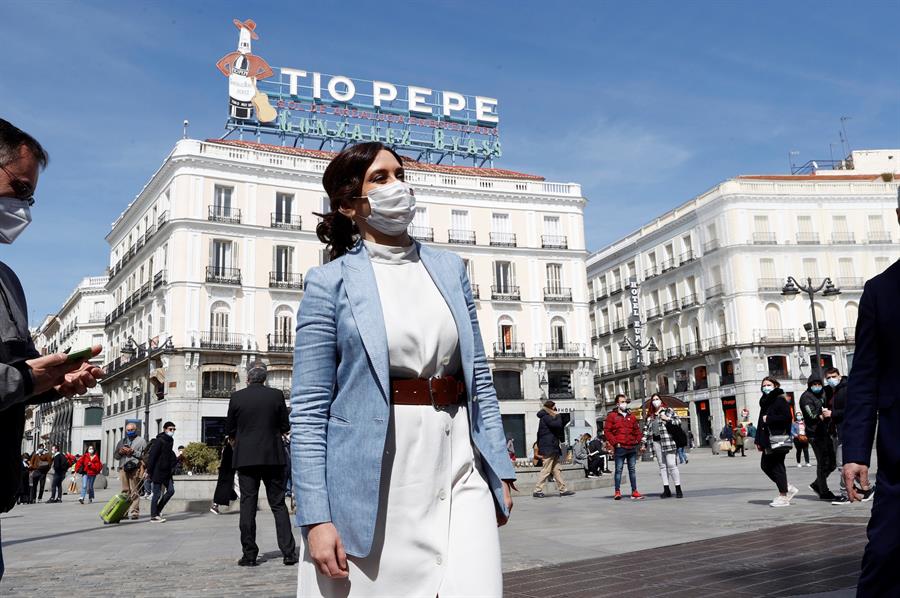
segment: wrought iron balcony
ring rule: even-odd
[[[645,276],[645,280],[650,279],[658,275],[658,271],[656,266],[655,265],[648,268],[646,269],[644,274]]]
[[[104,322],[105,318],[105,314],[102,312],[94,312],[89,315],[88,322],[93,323]]]
[[[451,229],[448,232],[448,243],[452,244],[475,245],[476,243],[476,234],[474,230]]]
[[[819,329],[818,332],[819,339],[823,341],[832,341],[836,340],[835,328],[825,328],[823,329]],[[814,337],[813,331],[811,330],[808,332],[804,331],[806,335],[808,341],[812,341]]]
[[[575,343],[552,343],[539,345],[539,354],[548,357],[580,357],[584,356],[584,349],[582,345]]]
[[[704,343],[706,349],[710,351],[722,349],[734,344],[732,333],[727,333],[722,335],[716,336],[705,340]]]
[[[205,331],[200,333],[200,347],[207,349],[240,351],[244,348],[244,339],[242,335],[225,331]]]
[[[678,264],[675,258],[670,258],[663,260],[660,264],[660,268],[662,273],[667,272],[677,267]]]
[[[567,237],[563,235],[542,235],[542,248],[568,249]]]
[[[292,273],[281,271],[269,271],[269,288],[288,289],[293,289],[302,290],[303,286],[303,275],[300,273]]]
[[[558,287],[554,286],[552,287],[544,287],[544,300],[548,302],[572,302],[573,298],[571,288]]]
[[[855,341],[855,328],[849,327],[845,327],[843,330],[844,338],[846,341],[853,342]]]
[[[212,398],[229,399],[236,389],[234,388],[220,388],[202,387],[202,398]]]
[[[208,210],[208,220],[211,221],[235,224],[241,224],[241,210],[236,208],[228,208],[220,206],[210,206]]]
[[[293,334],[267,334],[267,343],[268,351],[273,352],[277,352],[292,353],[294,350],[294,338]]]
[[[891,233],[887,231],[871,231],[868,235],[868,244],[888,244],[892,243]]]
[[[682,253],[679,259],[680,265],[683,265],[691,262],[695,260],[696,258],[695,254],[694,254],[693,250],[689,250],[683,253]]]
[[[795,342],[796,339],[794,329],[762,329],[757,331],[757,335],[761,343],[766,344],[789,344]]]
[[[491,246],[508,247],[516,247],[517,245],[516,233],[506,232],[491,232],[489,236],[489,241]]]
[[[241,285],[241,270],[238,268],[231,268],[215,266],[207,266],[206,271],[206,281],[211,283]]]
[[[526,357],[524,343],[514,342],[506,343],[505,341],[500,343],[493,343],[493,357],[496,359],[523,359]]]
[[[434,242],[434,231],[433,227],[428,227],[412,225],[408,227],[407,231],[410,236],[417,240],[427,242]]]
[[[699,305],[699,300],[697,294],[691,294],[686,296],[681,299],[681,303],[682,309],[685,309]]]
[[[611,330],[609,327],[605,326],[599,326],[596,331],[596,335],[598,338],[601,337],[611,334]]]
[[[721,247],[719,239],[712,239],[703,244],[703,250],[704,254],[713,252]]]
[[[520,301],[520,290],[518,286],[508,285],[491,285],[492,298],[493,300],[516,301]]]
[[[724,295],[724,286],[721,284],[716,284],[706,289],[706,298],[707,300]]]
[[[697,342],[690,342],[683,345],[683,352],[685,356],[689,356],[694,355],[700,353],[702,349],[700,344]]]
[[[855,234],[851,232],[832,232],[832,244],[855,244]]]
[[[759,245],[776,245],[777,241],[776,234],[769,232],[753,232],[752,235],[752,244]]]
[[[798,232],[796,236],[796,241],[798,245],[803,245],[820,244],[819,233],[815,232]]]
[[[659,306],[652,306],[647,309],[646,314],[646,319],[649,321],[661,317],[661,312]]]
[[[153,289],[156,289],[161,286],[167,283],[167,270],[161,270],[154,275],[153,282]]]
[[[760,278],[758,281],[758,290],[761,292],[776,292],[780,293],[784,287],[785,281],[784,279],[776,278]]]
[[[674,313],[680,310],[680,305],[678,300],[673,300],[675,301],[668,302],[663,305],[663,314],[668,315]]]
[[[275,228],[293,230],[302,230],[302,217],[298,215],[271,213],[271,217],[270,224],[271,228]]]
[[[612,322],[612,328],[613,332],[618,332],[622,331],[626,329],[628,325],[625,320],[621,320]]]
[[[834,281],[837,287],[842,290],[859,290],[863,289],[865,281],[863,278],[857,277],[849,277],[845,278],[838,278]]]
[[[666,349],[665,354],[667,360],[671,360],[680,359],[683,355],[681,347],[672,348]]]

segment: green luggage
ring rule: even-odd
[[[119,523],[125,516],[133,501],[132,497],[125,493],[118,493],[111,498],[101,511],[99,515],[104,524],[112,524]]]

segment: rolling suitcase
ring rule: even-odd
[[[125,493],[118,493],[111,498],[101,511],[99,515],[104,524],[110,524],[119,523],[126,514],[134,499]]]

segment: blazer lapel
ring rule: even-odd
[[[420,259],[448,305],[453,316],[458,331],[460,355],[465,379],[470,389],[474,374],[474,338],[467,306],[461,287],[458,281],[458,274],[441,254],[422,244],[417,241]]]
[[[375,371],[386,401],[390,395],[389,358],[386,331],[377,285],[372,266],[367,253],[362,243],[358,244],[348,252],[342,262],[343,279],[355,321],[364,346]]]

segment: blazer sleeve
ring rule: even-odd
[[[226,419],[225,433],[227,437],[235,438],[237,429],[236,408],[234,404],[234,400],[232,397],[229,402]]]
[[[457,258],[460,279],[471,323],[474,340],[474,380],[481,418],[494,459],[491,460],[491,467],[501,480],[516,480],[515,471],[506,451],[506,441],[498,402],[491,374],[487,362],[477,316],[476,308],[470,283],[464,264],[461,259]]]
[[[842,451],[844,463],[856,463],[868,466],[870,462],[877,418],[879,372],[883,366],[881,362],[877,345],[878,324],[877,317],[877,296],[872,279],[865,286],[859,305],[856,332],[856,343],[852,369],[848,382],[848,388],[842,432]]]
[[[305,280],[304,295],[299,308],[297,319],[290,415],[293,483],[297,494],[297,526],[305,526],[331,521],[330,507],[326,481],[326,452],[327,426],[336,378],[337,360],[336,315],[334,300],[334,289],[329,288],[321,269],[311,269]]]

